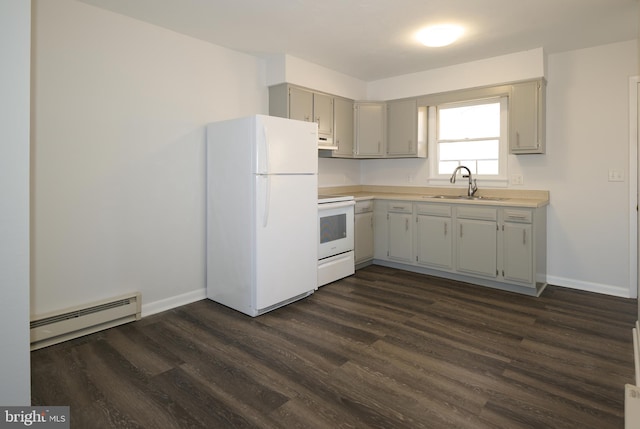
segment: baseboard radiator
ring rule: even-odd
[[[633,344],[634,352],[635,374],[635,385],[627,384],[625,387],[625,429],[640,429],[640,325],[638,321],[633,331]]]
[[[91,303],[36,317],[30,324],[30,330],[31,350],[35,350],[112,327],[140,319],[141,315],[141,294],[137,292]]]

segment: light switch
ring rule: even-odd
[[[608,181],[611,182],[623,182],[624,180],[624,173],[622,170],[616,169],[609,169],[608,174]]]

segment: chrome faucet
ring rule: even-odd
[[[462,175],[463,178],[469,178],[468,189],[468,197],[472,197],[477,190],[476,178],[472,180],[472,176],[471,172],[468,167],[464,166],[458,166],[454,171],[450,179],[450,183],[456,183],[456,175],[459,170],[464,169],[467,171],[467,175]]]

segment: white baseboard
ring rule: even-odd
[[[634,363],[635,371],[635,380],[636,386],[640,386],[640,322],[636,320],[635,326],[636,327],[632,329],[633,335]]]
[[[206,288],[199,289],[189,292],[164,299],[148,303],[143,303],[141,316],[144,317],[194,302],[201,300],[206,298]]]
[[[626,383],[625,388],[625,429],[640,429],[640,389],[637,387]]]
[[[635,376],[636,385],[626,384],[625,387],[625,429],[640,429],[640,387],[638,387],[640,384],[640,322],[636,321],[635,328],[633,328],[633,342],[634,354]]]
[[[547,283],[550,285],[560,286],[575,289],[626,298],[631,298],[632,296],[630,290],[624,287],[595,283],[547,275]]]

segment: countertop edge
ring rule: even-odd
[[[353,195],[355,201],[374,200],[388,200],[407,201],[436,204],[452,204],[477,205],[503,207],[541,208],[550,204],[549,191],[525,190],[512,191],[506,190],[484,190],[479,194],[486,197],[505,198],[501,200],[472,200],[449,198],[441,199],[428,197],[435,195],[463,195],[454,188],[426,188],[414,189],[403,187],[398,187],[397,192],[391,187],[386,186],[379,190],[373,189],[363,189],[358,186],[344,187],[320,188],[318,193],[325,194]]]

